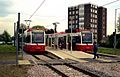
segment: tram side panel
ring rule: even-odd
[[[71,50],[71,35],[72,37],[72,50],[83,51],[87,52],[88,51],[92,51],[93,47],[93,41],[92,32],[88,31],[86,32],[80,32],[74,33],[70,34],[72,33],[68,33],[60,34],[61,33],[56,34],[55,33],[55,37],[53,37],[54,34],[51,34],[48,39],[49,43],[48,41],[50,47],[52,47],[53,44],[56,44],[53,46],[56,46],[56,48],[60,48],[60,44],[61,40],[61,38],[64,43],[62,46],[64,50],[65,49]],[[52,39],[54,38],[54,43],[52,43]]]

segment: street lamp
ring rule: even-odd
[[[29,28],[31,20],[24,20],[28,26],[28,28]]]
[[[57,38],[54,39],[54,43],[56,50],[58,47],[58,43],[57,39],[59,39],[55,36],[53,36]],[[57,27],[57,24],[61,24],[59,22],[55,22],[51,24],[55,25],[54,32],[55,33],[57,33],[57,29],[56,31]]]
[[[115,30],[114,41],[114,48],[116,48],[116,26],[117,26],[116,22],[117,10],[117,9],[120,9],[120,8],[118,8],[116,9],[115,10]]]
[[[56,30],[57,28],[57,24],[61,24],[58,22],[54,22],[53,25],[55,25],[54,32],[55,33],[58,31]]]

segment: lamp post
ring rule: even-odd
[[[54,43],[56,50],[58,47],[58,43],[57,39],[59,39],[55,36],[57,35],[53,36],[57,38],[54,39]],[[61,24],[59,22],[55,22],[51,24],[55,25],[54,32],[55,33],[57,33],[57,24]]]
[[[31,20],[24,20],[28,26],[28,28],[29,28]]]
[[[115,30],[114,41],[114,48],[116,48],[116,19],[117,9],[115,9]]]
[[[58,31],[56,30],[57,28],[57,24],[61,24],[58,22],[54,22],[53,25],[55,25],[54,32],[55,33]]]
[[[115,30],[114,41],[114,50],[116,47],[116,26],[117,26],[116,22],[117,10],[117,9],[120,9],[120,8],[118,8],[116,9],[115,10]]]

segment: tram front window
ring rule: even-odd
[[[92,33],[82,33],[82,43],[92,43]]]
[[[44,32],[32,32],[32,43],[44,43]]]

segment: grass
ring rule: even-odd
[[[99,48],[98,52],[100,53],[109,54],[116,55],[120,55],[120,49],[108,48]]]
[[[0,45],[0,52],[15,52],[16,50],[14,46],[12,45]]]
[[[16,60],[16,48],[12,45],[0,45],[0,61],[4,61],[13,60],[11,61]],[[19,59],[22,59],[21,53],[19,53]]]

